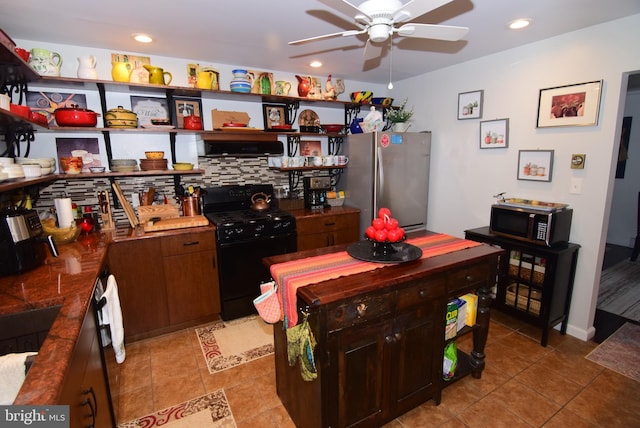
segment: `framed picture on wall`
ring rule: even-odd
[[[173,100],[174,106],[172,118],[172,124],[180,128],[184,128],[184,117],[194,115],[192,116],[202,117],[202,106],[200,98],[174,97]]]
[[[537,128],[549,127],[572,126],[597,126],[603,80],[577,84],[549,88],[540,90],[538,111]]]
[[[483,90],[461,93],[458,96],[458,120],[469,119],[477,119],[482,117],[483,97]]]
[[[480,122],[480,149],[500,148],[504,148],[508,147],[508,127],[509,121],[508,117],[503,119],[498,119]]]
[[[554,150],[519,150],[517,180],[540,181],[551,182],[553,164]]]
[[[262,107],[263,107],[264,129],[267,130],[274,130],[273,127],[281,127],[288,124],[287,121],[288,117],[287,114],[286,105],[282,104],[263,104]]]

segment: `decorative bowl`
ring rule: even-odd
[[[372,91],[359,91],[357,92],[352,92],[351,95],[351,101],[357,103],[365,104],[369,104],[370,103],[373,96],[373,95]]]
[[[164,151],[145,151],[145,155],[147,159],[157,160],[158,159],[163,159],[164,157]]]
[[[166,118],[151,118],[150,120],[152,125],[169,125],[171,124],[170,119]]]
[[[78,237],[81,231],[81,229],[77,226],[75,222],[68,228],[59,228],[55,226],[55,219],[51,218],[43,219],[41,222],[45,234],[52,236],[55,243],[58,244],[64,244],[69,243],[75,241]]]
[[[327,198],[327,203],[331,206],[341,206],[343,205],[346,198]]]
[[[341,124],[321,124],[321,127],[325,132],[330,133],[338,133],[342,131],[345,125]]]
[[[376,97],[371,99],[371,104],[375,105],[379,105],[385,107],[390,107],[392,104],[394,99],[392,98],[380,98]]]
[[[89,167],[90,172],[95,173],[104,173],[106,169],[104,166],[99,166],[101,167]]]
[[[181,162],[177,163],[174,163],[173,166],[174,170],[185,171],[189,170],[193,170],[194,165],[192,163],[188,163]]]

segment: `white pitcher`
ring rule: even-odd
[[[82,56],[77,58],[79,65],[77,71],[77,77],[84,79],[91,79],[98,80],[98,74],[96,69],[96,65],[97,61],[95,56],[91,55],[86,56]]]

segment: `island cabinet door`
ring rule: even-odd
[[[391,416],[394,417],[404,413],[432,398],[439,404],[440,398],[439,376],[442,370],[442,327],[438,321],[441,317],[442,302],[432,300],[413,311],[399,315],[396,319],[392,336],[386,339],[392,346],[390,371],[391,395]]]
[[[356,326],[330,334],[328,340],[329,369],[326,380],[329,385],[328,390],[334,393],[323,395],[328,399],[324,402],[323,409],[327,422],[324,426],[337,427],[348,427],[381,426],[383,419],[385,396],[388,392],[385,387],[386,339],[393,333],[393,321],[388,321]]]

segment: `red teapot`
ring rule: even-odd
[[[184,129],[195,130],[201,130],[203,129],[203,125],[202,118],[198,116],[192,115],[188,116],[184,116],[183,121],[183,125]]]

